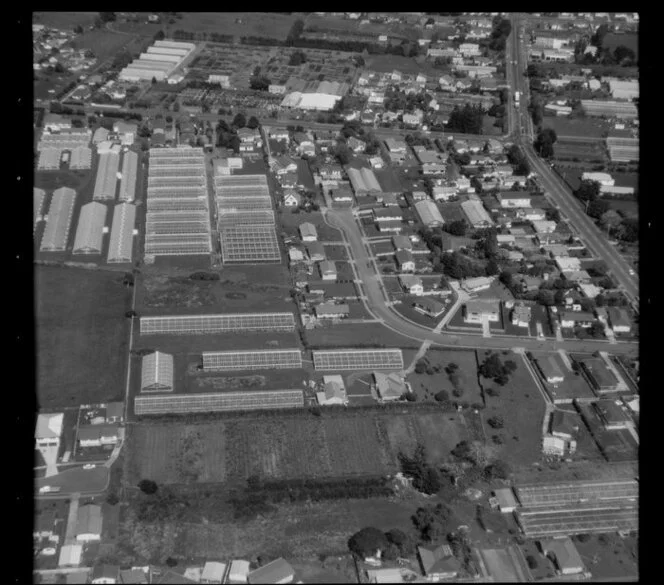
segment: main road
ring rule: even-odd
[[[550,166],[537,155],[533,147],[532,121],[527,108],[528,84],[524,76],[527,65],[525,50],[520,41],[520,22],[518,14],[512,14],[512,30],[506,52],[508,79],[513,95],[517,90],[523,95],[518,108],[510,110],[514,115],[514,126],[510,125],[514,140],[522,146],[526,156],[548,194],[582,239],[592,254],[605,262],[614,278],[638,311],[639,303],[639,284],[637,276],[630,274],[630,267],[628,263],[609,242],[606,236],[585,213],[581,204],[573,195],[562,179],[552,170]]]
[[[506,349],[521,347],[531,350],[555,351],[559,349],[581,353],[592,353],[596,351],[609,351],[613,353],[637,356],[638,345],[633,343],[619,343],[610,345],[606,342],[568,340],[561,342],[551,339],[541,340],[528,337],[494,336],[487,338],[471,333],[436,332],[406,319],[391,308],[385,295],[380,277],[374,269],[374,264],[363,239],[362,232],[351,209],[326,209],[325,216],[327,223],[341,231],[351,250],[356,272],[356,278],[363,284],[366,308],[376,318],[393,331],[419,342],[428,341],[438,345],[477,348]]]

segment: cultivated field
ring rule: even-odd
[[[129,438],[131,458],[128,466],[129,482],[136,482],[146,477],[165,484],[200,483],[223,483],[243,485],[248,477],[255,475],[265,479],[282,480],[304,478],[329,478],[369,476],[390,474],[398,471],[398,455],[401,451],[410,453],[419,440],[425,444],[433,462],[442,462],[449,456],[449,452],[465,435],[465,430],[456,414],[428,413],[389,415],[368,412],[360,416],[245,418],[222,420],[212,424],[184,424],[149,423],[133,426]]]
[[[329,328],[320,328],[304,331],[304,337],[309,347],[360,347],[364,346],[383,347],[399,347],[403,348],[419,346],[418,342],[398,334],[378,323],[370,323],[366,324],[341,324],[337,327]]]
[[[34,12],[32,18],[33,24],[42,24],[46,26],[61,29],[72,29],[79,25],[84,26],[88,26],[92,24],[98,15],[98,12],[65,12],[61,11],[53,12]]]
[[[485,432],[488,437],[494,434],[502,435],[504,442],[499,448],[499,456],[514,466],[528,466],[540,459],[542,428],[545,406],[544,399],[533,378],[519,355],[507,351],[499,353],[501,362],[512,360],[517,364],[517,368],[510,376],[505,386],[499,386],[492,380],[487,380],[480,376],[480,380],[485,392],[487,407],[482,413]],[[502,417],[504,424],[503,429],[493,429],[485,422],[494,415]],[[486,396],[486,388],[497,388],[501,395],[497,397]],[[481,350],[478,354],[478,362],[483,363],[486,354]]]
[[[274,38],[280,40],[285,40],[296,18],[295,16],[272,13],[248,12],[202,12],[194,13],[182,12],[182,19],[177,22],[174,28],[195,32],[214,32],[220,34],[230,34],[238,37],[245,36],[254,36]]]
[[[72,48],[79,49],[89,49],[93,50],[98,59],[101,61],[119,52],[126,46],[133,42],[135,37],[106,30],[96,30],[92,31],[85,31],[82,35],[78,35],[71,43]],[[134,49],[138,50],[138,46]]]
[[[122,399],[124,392],[124,374],[128,326],[124,313],[129,307],[129,291],[122,286],[123,273],[56,267],[37,266],[35,273],[38,402],[40,407],[60,407]]]
[[[589,119],[568,119],[560,117],[554,117],[546,116],[543,120],[543,125],[554,129],[559,139],[566,136],[593,138],[601,138],[602,132],[608,128],[607,124],[599,120]]]

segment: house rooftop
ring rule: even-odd
[[[422,565],[425,574],[448,573],[455,573],[459,571],[461,567],[459,561],[455,558],[449,545],[444,544],[434,548],[419,546],[418,551]]]
[[[35,436],[37,438],[58,438],[62,435],[64,413],[55,413],[51,414],[42,414],[38,415]]]
[[[265,584],[287,582],[284,580],[294,575],[294,571],[291,565],[281,557],[249,573],[248,577],[248,581],[251,585],[256,584]]]

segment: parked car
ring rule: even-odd
[[[88,470],[96,468],[96,464],[87,464],[83,466],[83,469]]]

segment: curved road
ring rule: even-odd
[[[364,302],[368,312],[381,321],[385,326],[402,335],[421,342],[426,341],[440,345],[477,348],[510,349],[516,347],[523,347],[529,350],[555,351],[559,349],[564,349],[571,352],[590,353],[597,351],[608,351],[612,353],[637,355],[638,345],[634,343],[621,343],[609,345],[608,342],[567,340],[561,343],[551,339],[542,340],[525,337],[504,337],[494,336],[487,338],[471,333],[456,333],[445,332],[437,333],[404,318],[389,307],[378,275],[374,269],[372,260],[366,249],[361,230],[351,210],[347,209],[328,209],[324,211],[326,222],[331,226],[340,230],[350,247],[355,266],[356,278],[363,283],[366,298]]]

